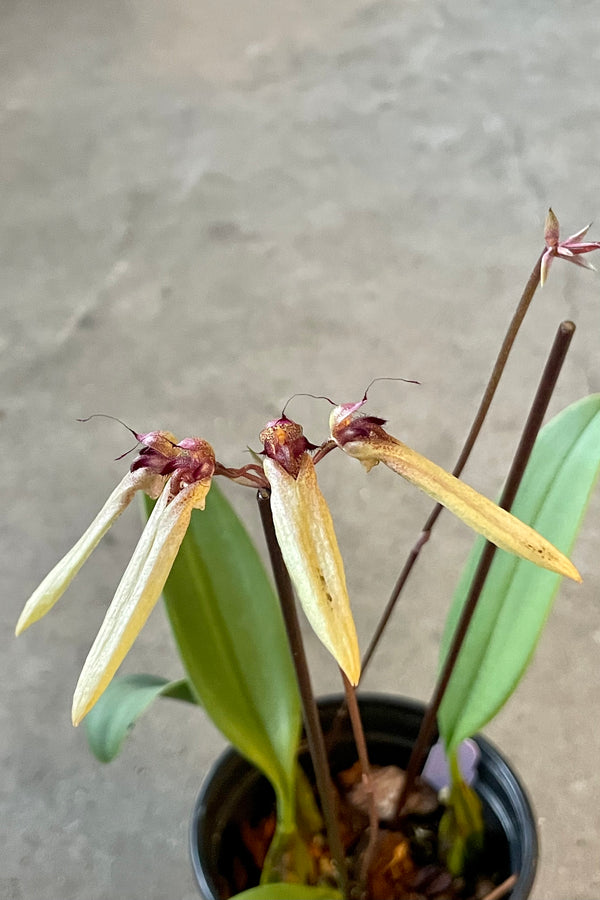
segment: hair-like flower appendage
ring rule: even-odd
[[[386,432],[383,426],[386,420],[361,414],[359,410],[364,400],[335,407],[330,416],[330,427],[333,440],[349,455],[359,460],[367,470],[382,462],[451,511],[470,527],[500,548],[532,562],[541,567],[580,582],[581,578],[576,568],[566,556],[537,532],[463,482]]]
[[[549,209],[545,224],[545,237],[546,249],[542,256],[540,274],[540,283],[542,287],[545,283],[553,258],[558,257],[575,264],[595,271],[595,267],[586,259],[581,258],[581,255],[600,249],[600,242],[584,242],[583,240],[592,224],[590,224],[561,242],[559,238],[559,222],[552,209]]]
[[[260,437],[265,449],[264,471],[271,488],[271,506],[276,535],[287,568],[306,616],[317,636],[333,656],[352,684],[357,685],[360,675],[360,656],[356,631],[346,586],[344,569],[329,509],[317,483],[314,463],[308,451],[312,447],[304,436],[300,425],[284,417],[267,424]]]
[[[132,464],[129,472],[113,492],[100,512],[77,543],[54,568],[30,597],[18,621],[16,633],[20,633],[48,612],[64,592],[106,532],[132,500],[137,491],[142,490],[157,502],[131,558],[81,672],[73,700],[72,718],[75,725],[87,714],[108,685],[159,598],[188,526],[193,508],[203,509],[215,467],[214,451],[207,442],[199,438],[188,438],[178,443],[171,433],[158,431],[136,435],[143,446]]]

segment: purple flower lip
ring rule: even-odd
[[[144,468],[161,476],[173,476],[171,480],[171,496],[173,497],[186,485],[199,482],[211,478],[215,470],[215,458],[213,449],[205,440],[196,437],[185,438],[177,444],[174,437],[168,432],[157,431],[136,435],[143,445],[130,467],[132,473]]]

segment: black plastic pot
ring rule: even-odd
[[[233,749],[228,749],[216,762],[203,784],[194,808],[190,830],[190,847],[193,870],[204,900],[220,900],[229,895],[228,882],[232,859],[246,853],[239,836],[239,823],[246,820],[257,822],[273,808],[274,796],[268,781]],[[530,895],[537,867],[538,845],[534,816],[527,796],[516,775],[499,751],[483,738],[476,737],[481,753],[476,788],[483,802],[488,851],[493,857],[493,866],[502,879],[518,872],[518,880],[508,897],[512,900],[526,900]],[[424,704],[402,698],[376,694],[363,694],[358,697],[371,760],[374,764],[406,766],[411,748],[416,738],[424,711]],[[329,755],[332,768],[340,770],[352,764],[357,758],[349,724],[346,720],[338,742]],[[319,706],[325,734],[330,727],[342,698],[338,696],[320,699]]]

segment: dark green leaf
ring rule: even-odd
[[[197,702],[186,680],[172,681],[157,676],[145,674],[134,674],[113,679],[104,693],[84,720],[85,730],[90,747],[95,756],[102,762],[109,762],[117,756],[125,739],[137,720],[159,695],[194,703]]]
[[[439,726],[447,746],[451,749],[484,726],[497,712],[515,689],[532,656],[561,580],[559,576],[501,551],[497,551],[439,713]],[[566,554],[570,553],[600,468],[600,393],[585,398],[566,409],[545,426],[540,433],[512,510],[516,516],[531,525]],[[483,547],[483,541],[478,540],[473,550],[454,596],[443,639],[441,658],[445,657]]]
[[[283,806],[279,810],[284,830],[294,829],[295,763],[301,723],[298,691],[278,600],[255,549],[238,517],[214,483],[207,498],[205,511],[193,511],[191,523],[165,587],[164,596],[170,621],[189,680],[211,719],[229,740],[270,779]]]

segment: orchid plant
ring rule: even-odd
[[[296,762],[303,710],[310,743],[315,747],[318,789],[342,897],[348,890],[331,810],[332,802],[309,682],[296,661],[302,650],[290,627],[290,597],[284,582],[288,573],[310,626],[340,667],[364,776],[369,781],[369,762],[356,713],[355,690],[399,594],[443,505],[479,535],[451,603],[440,655],[440,678],[407,772],[398,814],[421,766],[437,721],[453,779],[441,827],[446,865],[459,873],[483,829],[478,798],[465,782],[458,761],[460,743],[484,726],[508,699],[529,662],[562,577],[582,581],[568,557],[600,467],[600,395],[585,396],[538,431],[574,327],[563,322],[538,392],[536,405],[499,506],[459,479],[486,415],[517,332],[538,285],[544,283],[554,257],[593,268],[581,255],[600,248],[600,242],[583,242],[587,228],[560,242],[557,216],[548,211],[544,246],[513,317],[460,459],[452,475],[387,432],[384,419],[363,413],[367,392],[356,402],[333,404],[327,436],[318,446],[307,441],[301,426],[283,413],[260,431],[262,449],[251,464],[235,469],[222,464],[205,438],[178,439],[168,431],[133,432],[140,448],[129,470],[83,536],[48,575],[27,602],[17,625],[17,635],[43,616],[62,595],[100,540],[138,493],[145,498],[148,520],[87,658],[75,690],[72,713],[75,726],[86,717],[88,738],[96,755],[105,761],[115,757],[133,723],[158,695],[201,704],[228,739],[271,780],[277,799],[277,827],[263,871],[263,885],[243,895],[256,898],[272,896],[271,883],[300,882],[286,896],[319,897],[300,824],[320,818]],[[425,524],[362,663],[340,552],[329,507],[317,483],[316,466],[325,456],[339,449],[369,470],[382,463],[433,498],[437,505]],[[186,681],[172,682],[157,676],[113,677],[162,593],[187,676]],[[274,590],[244,527],[214,483],[216,475],[256,490],[278,589]],[[371,836],[363,864],[365,879],[377,830],[374,789],[370,789]]]

